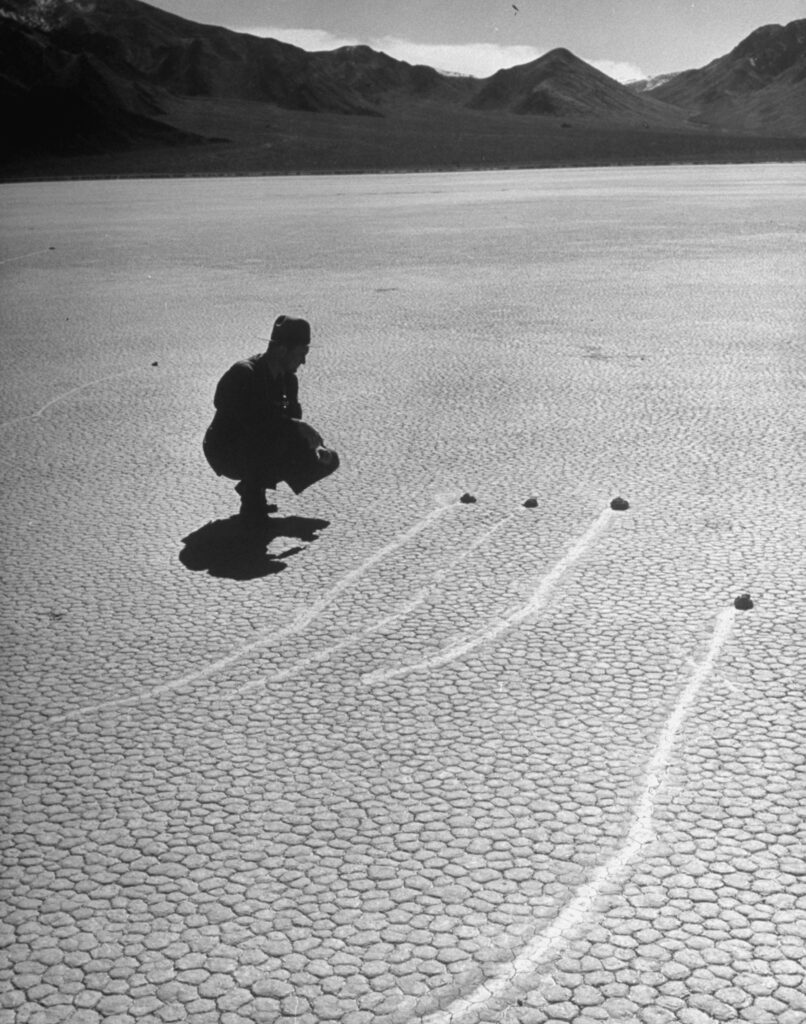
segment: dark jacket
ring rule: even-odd
[[[290,449],[299,445],[300,437],[295,424],[290,421],[303,417],[298,398],[298,379],[294,373],[286,373],[273,377],[269,371],[266,354],[262,353],[237,362],[220,379],[214,395],[215,415],[205,436],[204,447],[205,454],[213,469],[220,475],[242,480],[254,465],[281,464]]]

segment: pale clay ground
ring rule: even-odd
[[[804,476],[806,177],[802,164],[429,175],[2,185],[2,460],[4,504],[3,897],[0,930],[0,1024],[172,1022],[342,1024],[603,1022],[804,1024],[806,942]],[[238,507],[232,486],[209,471],[199,449],[218,375],[235,359],[261,349],[277,312],[309,316],[315,339],[301,387],[305,412],[344,457],[340,473],[298,498],[282,490],[278,502],[288,535],[251,547],[224,522]],[[756,607],[737,612],[732,599],[747,590]],[[608,509],[615,494],[630,500],[626,513]]]

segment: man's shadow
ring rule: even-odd
[[[244,525],[237,515],[229,518],[210,522],[182,539],[184,546],[178,557],[184,566],[193,571],[205,571],[213,577],[247,580],[263,577],[283,571],[287,564],[284,560],[304,550],[302,545],[293,546],[277,554],[269,553],[267,547],[277,537],[293,538],[306,542],[318,540],[318,532],[330,525],[328,520],[295,516],[275,518],[267,517],[264,523],[257,525]]]

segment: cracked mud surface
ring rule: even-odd
[[[5,537],[0,1024],[112,1022],[427,1024],[675,1024],[802,1024],[806,1019],[806,834],[803,551],[804,223],[797,166],[266,180],[68,183],[3,187],[3,338],[10,370],[0,388]],[[344,457],[339,473],[302,497],[279,491],[276,536],[243,540],[228,521],[238,504],[230,485],[211,474],[199,450],[216,379],[233,360],[254,351],[276,312],[307,314],[315,331],[311,357],[300,377],[304,411]],[[747,591],[753,610],[732,606]]]

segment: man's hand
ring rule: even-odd
[[[299,432],[311,449],[315,449],[323,444],[323,438],[315,429],[305,422],[301,420],[293,420]]]

